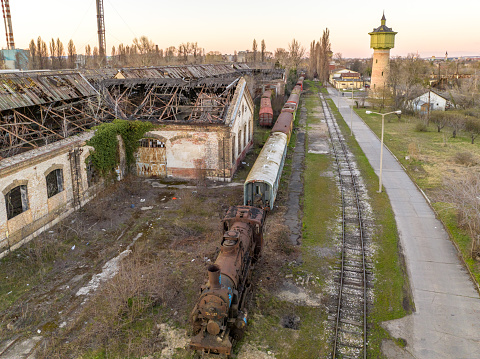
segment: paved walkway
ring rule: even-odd
[[[421,193],[389,151],[384,151],[383,166],[383,184],[392,204],[405,257],[416,311],[411,315],[401,319],[387,322],[386,326],[395,338],[404,338],[407,342],[405,358],[452,359],[467,359],[480,358],[480,298],[468,274],[458,257],[455,249],[441,223],[436,218],[434,213]],[[355,112],[351,120],[348,99],[341,96],[335,89],[329,88],[329,93],[349,126],[351,122],[354,135],[378,176],[379,171],[380,141]]]

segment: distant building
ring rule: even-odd
[[[429,91],[415,98],[408,103],[414,111],[419,113],[424,114],[428,112],[428,107],[430,107],[430,111],[437,110],[444,111],[449,108],[450,108],[451,104],[449,100],[443,96],[433,91]]]
[[[365,82],[362,78],[361,74],[358,72],[346,69],[342,69],[334,72],[330,74],[330,82],[335,88],[340,89],[359,89],[365,87]]]
[[[5,69],[14,70],[16,69],[21,70],[28,70],[29,60],[29,54],[30,54],[28,50],[18,49],[14,49],[8,50],[0,50],[0,53],[5,65]]]

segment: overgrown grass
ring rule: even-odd
[[[380,325],[382,322],[403,317],[411,311],[411,302],[408,281],[405,271],[403,260],[401,256],[395,219],[388,197],[385,192],[377,193],[378,178],[363,152],[353,136],[349,136],[349,129],[332,100],[328,100],[350,149],[355,156],[356,161],[369,195],[375,221],[375,231],[372,239],[376,249],[375,256],[371,261],[375,266],[374,302],[369,314],[369,334],[368,357],[381,358],[382,354],[380,348],[382,340],[391,337]]]

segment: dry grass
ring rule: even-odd
[[[410,174],[414,177],[422,188],[428,191],[442,186],[444,174],[455,174],[462,175],[471,170],[475,171],[479,163],[475,159],[480,158],[480,144],[471,144],[467,133],[461,132],[457,134],[457,138],[453,138],[450,130],[446,128],[438,132],[433,124],[429,125],[427,133],[414,131],[417,121],[413,116],[402,116],[402,121],[385,122],[385,143],[396,155],[405,167],[410,170]],[[365,115],[365,110],[358,110],[357,112],[378,136],[381,131],[381,117],[373,115]],[[457,155],[461,153],[470,153],[463,158],[470,158],[468,162],[470,167],[463,163],[459,163]]]

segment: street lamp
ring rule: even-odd
[[[383,156],[384,128],[384,119],[385,115],[396,113],[394,114],[401,114],[401,110],[396,110],[398,111],[394,111],[386,113],[381,113],[369,111],[366,111],[366,114],[374,114],[381,115],[382,117],[381,141],[380,165],[379,184],[379,188],[378,193],[382,193],[382,170],[383,160]]]
[[[353,87],[354,81],[352,84],[351,101],[350,121],[350,127],[351,131],[350,136],[354,135],[353,134],[353,114],[354,98],[353,100],[354,85]]]

